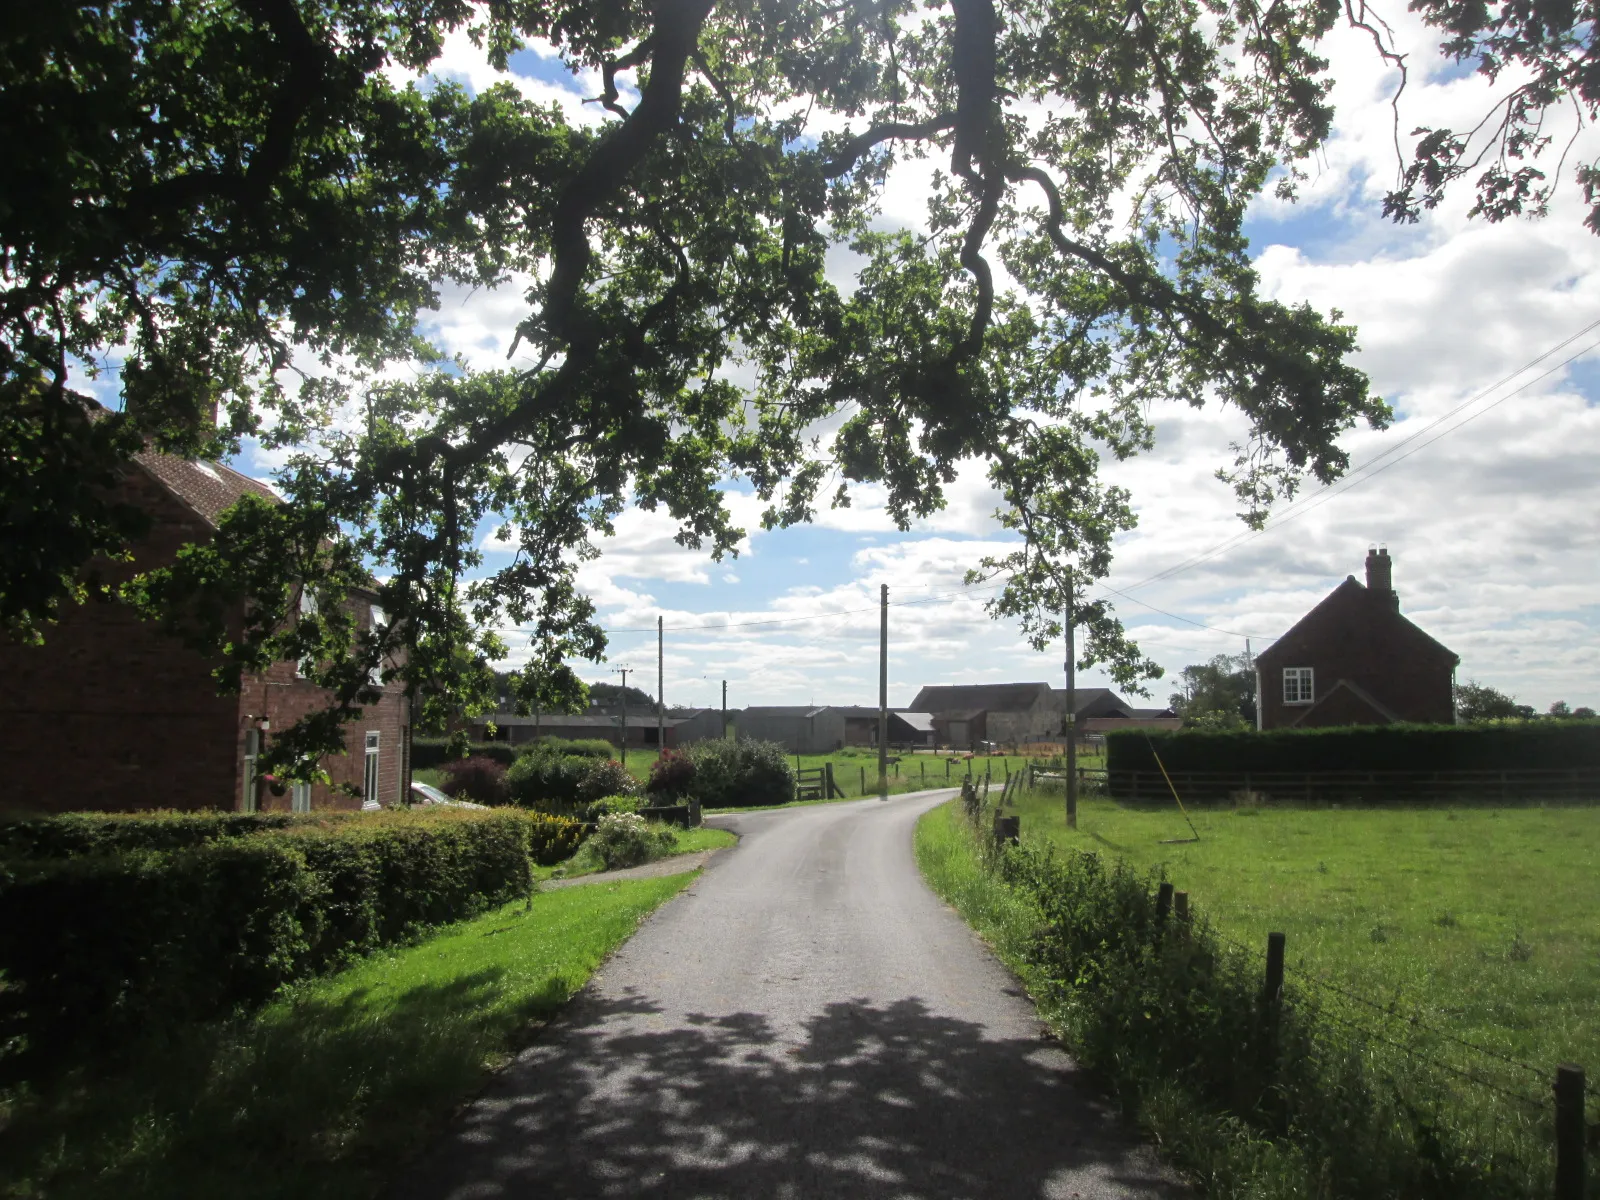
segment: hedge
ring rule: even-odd
[[[511,810],[447,810],[289,823],[258,817],[254,834],[211,838],[170,850],[137,849],[0,863],[0,1038],[22,1035],[30,1048],[47,1052],[67,1044],[106,1045],[136,1030],[210,1018],[260,1004],[286,983],[315,974],[439,924],[464,919],[530,891],[530,860],[548,864],[572,855],[582,837],[582,826],[574,821]],[[150,823],[161,828],[184,827],[165,816]]]
[[[1126,730],[1106,734],[1106,762],[1111,789],[1118,795],[1124,791],[1129,771],[1159,772],[1156,753],[1169,773],[1229,774],[1241,782],[1247,774],[1403,771],[1408,772],[1567,770],[1600,770],[1600,721],[1545,721],[1465,726],[1407,725],[1218,732]]]
[[[82,812],[42,816],[0,816],[0,859],[46,859],[135,850],[172,850],[304,824],[329,825],[342,821],[367,819],[367,814],[318,814],[205,812],[160,810],[131,813]]]
[[[751,739],[735,741],[709,739],[690,743],[686,754],[694,765],[693,795],[706,807],[755,807],[787,803],[795,798],[796,777],[784,747],[774,742]]]

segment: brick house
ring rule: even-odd
[[[1259,729],[1345,725],[1378,725],[1400,722],[1454,724],[1454,672],[1460,658],[1399,613],[1399,598],[1392,585],[1392,560],[1386,548],[1373,548],[1367,556],[1365,587],[1351,575],[1256,660]]]
[[[1063,735],[1067,693],[1044,682],[924,686],[912,701],[911,709],[931,714],[938,744],[959,748],[970,747],[986,741],[1007,745],[1058,739]],[[1102,687],[1079,687],[1074,692],[1075,719],[1081,730],[1090,719],[1131,720],[1166,712],[1134,709],[1111,689]]]
[[[211,673],[215,664],[118,604],[94,602],[65,610],[40,647],[0,640],[0,747],[8,785],[0,795],[0,807],[34,812],[163,808],[261,810],[357,809],[394,803],[409,790],[409,705],[402,683],[384,685],[382,699],[346,728],[346,753],[323,761],[333,784],[291,785],[279,796],[255,771],[255,757],[273,735],[326,701],[326,692],[300,677],[296,664],[285,662],[244,681],[239,695],[220,695]],[[149,512],[153,524],[128,565],[109,564],[105,575],[114,580],[171,561],[181,546],[208,539],[223,511],[247,493],[275,500],[270,488],[229,468],[147,452],[138,455],[122,479],[119,498]],[[357,620],[364,626],[381,617],[367,595],[357,600]]]

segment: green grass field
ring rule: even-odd
[[[1546,1069],[1563,1060],[1585,1064],[1592,1079],[1600,1075],[1600,919],[1600,808],[1294,808],[1190,809],[1199,843],[1162,844],[1192,834],[1176,806],[1131,809],[1100,798],[1083,801],[1076,833],[1066,830],[1063,797],[1059,792],[1024,795],[1017,805],[1025,837],[1047,837],[1065,846],[1100,850],[1144,867],[1160,867],[1223,936],[1260,948],[1271,929],[1286,933],[1288,967],[1344,987],[1453,1035]],[[1547,1093],[1548,1077],[1538,1078],[1438,1038],[1430,1048],[1441,1056],[1531,1094]],[[1398,1019],[1323,992],[1336,1011],[1384,1029]]]
[[[115,1069],[103,1063],[40,1087],[15,1086],[0,1094],[0,1196],[54,1196],[70,1200],[226,1196],[233,1200],[345,1200],[373,1196],[481,1085],[486,1074],[579,989],[607,954],[632,933],[642,918],[696,877],[691,873],[666,878],[618,881],[537,894],[409,946],[363,960],[340,974],[302,986],[250,1020],[192,1028],[165,1042],[131,1048]]]

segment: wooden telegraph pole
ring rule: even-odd
[[[658,716],[658,760],[664,756],[665,747],[664,738],[664,618],[658,614],[658,698],[657,702]]]
[[[626,724],[627,716],[626,677],[631,669],[627,668],[618,668],[621,678],[621,691],[620,695],[621,711],[621,729],[619,738],[621,763],[626,767],[627,755],[627,728]]]
[[[727,682],[725,679],[721,681],[722,688],[720,737],[725,741],[728,729],[727,718]]]
[[[1078,782],[1076,769],[1075,652],[1073,588],[1069,577],[1068,596],[1064,610],[1065,639],[1066,709],[1065,720],[1066,742],[1066,821],[1069,829],[1077,829],[1077,817]]]
[[[880,614],[880,701],[878,751],[878,766],[880,799],[887,800],[888,795],[887,757],[888,715],[887,695],[888,681],[887,653],[888,649],[888,585],[884,583],[881,587]]]

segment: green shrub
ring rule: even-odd
[[[583,779],[596,760],[589,757],[561,754],[539,747],[518,757],[507,772],[507,784],[512,803],[522,807],[560,812],[573,810],[580,802],[580,787]]]
[[[519,753],[516,748],[506,742],[469,743],[465,756],[452,753],[449,738],[416,738],[412,739],[410,763],[413,769],[428,769],[439,768],[459,758],[474,756],[488,757],[508,768]]]
[[[609,814],[637,812],[646,806],[647,801],[643,796],[622,794],[603,797],[579,808],[575,815],[584,822],[592,824]]]
[[[708,739],[690,744],[687,753],[695,768],[694,793],[705,807],[753,807],[786,803],[794,799],[795,775],[782,746],[777,743],[750,739],[734,741]]]
[[[634,813],[612,813],[600,818],[596,832],[589,838],[588,849],[608,870],[640,865],[669,853],[676,843],[676,835],[668,828],[653,825]]]
[[[536,748],[553,753],[600,759],[612,758],[616,756],[616,747],[610,742],[604,739],[571,739],[550,737],[540,739],[530,746],[519,748],[522,754]]]
[[[205,1019],[263,1002],[283,983],[322,971],[437,924],[459,920],[526,893],[531,885],[530,859],[547,864],[571,856],[582,838],[579,822],[513,811],[435,810],[304,821],[164,851],[138,850],[9,863],[0,878],[0,963],[7,985],[0,993],[0,1039],[20,1036],[31,1049],[47,1051],[73,1041],[106,1045],[132,1029]]]
[[[578,787],[579,801],[590,802],[609,796],[637,795],[641,790],[640,782],[616,759],[591,759],[591,764],[581,777]]]
[[[686,753],[667,749],[652,766],[646,788],[647,792],[656,804],[672,804],[694,792],[695,763]]]
[[[506,780],[507,769],[494,759],[479,755],[448,762],[442,770],[441,791],[454,798],[496,807],[509,803],[509,791]]]

